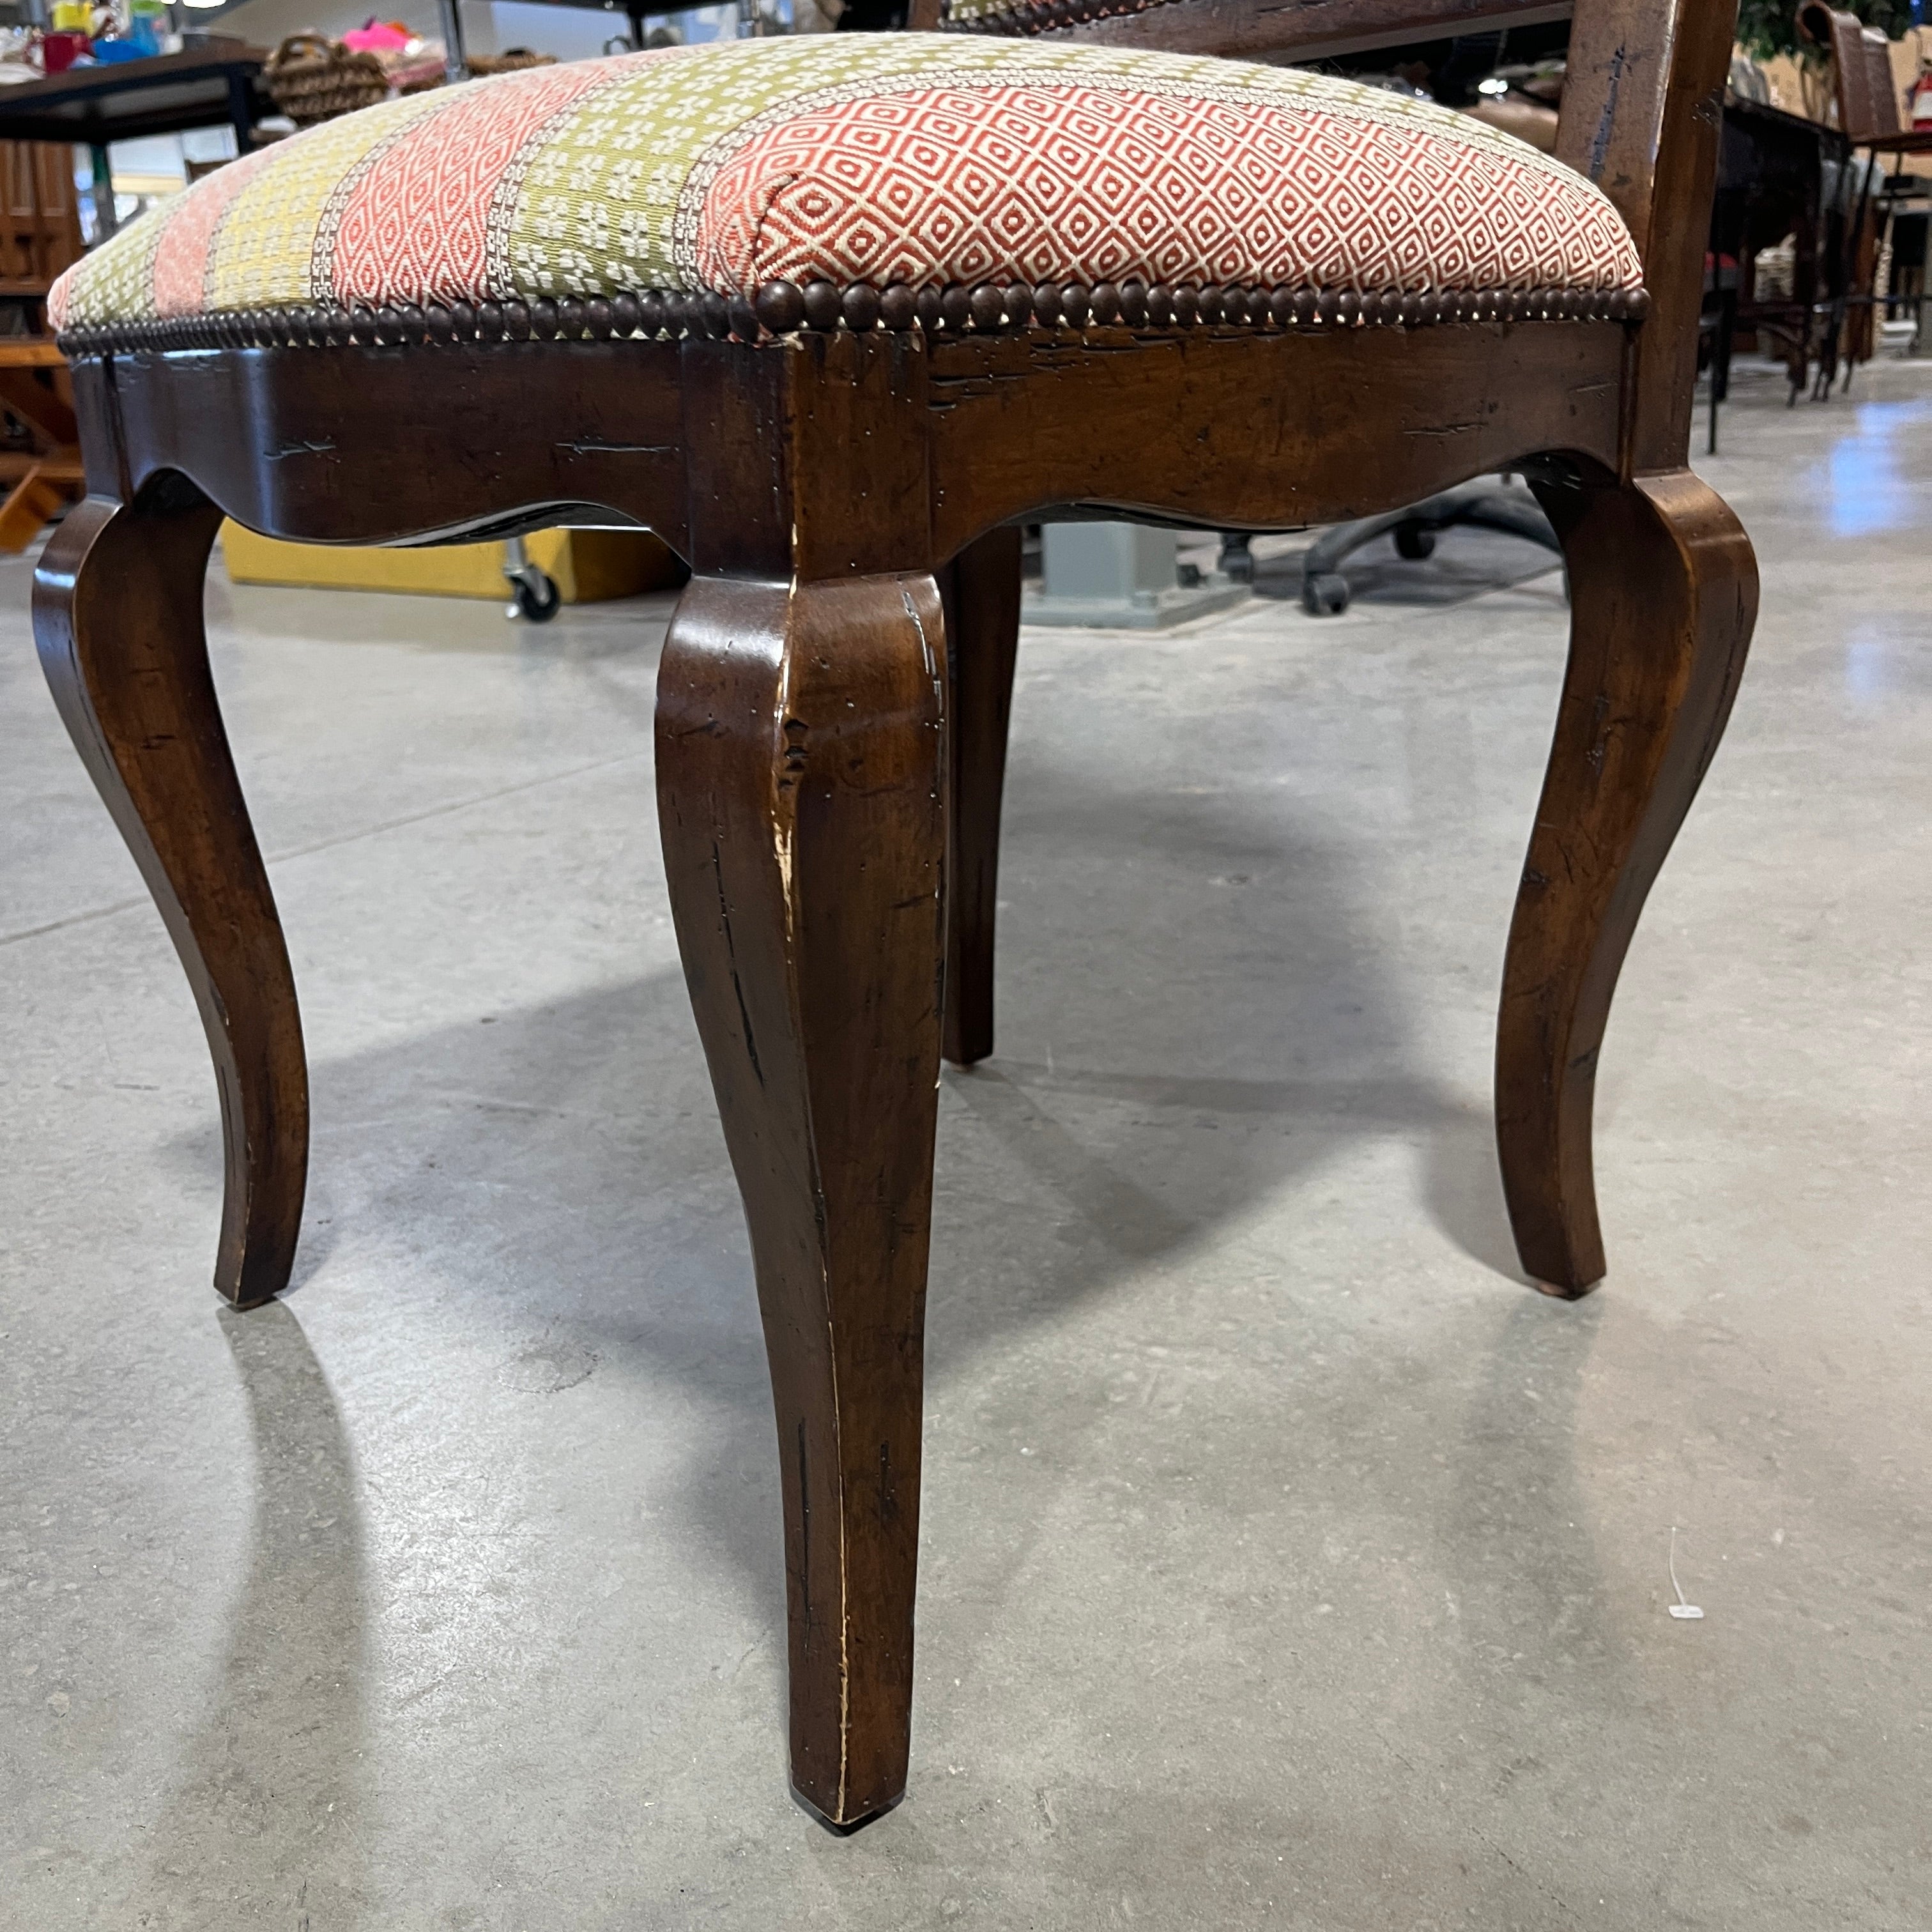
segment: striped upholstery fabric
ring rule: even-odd
[[[50,303],[57,328],[317,304],[339,308],[603,295],[640,289],[742,294],[773,279],[922,287],[1013,280],[1405,291],[1636,289],[1641,271],[1629,234],[1597,188],[1548,157],[1466,116],[1310,72],[1094,46],[908,33],[714,43],[525,71],[387,102],[248,155],[132,224],[62,278]]]

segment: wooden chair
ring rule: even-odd
[[[287,1282],[304,1193],[308,1111],[297,1000],[276,911],[220,722],[202,629],[202,575],[220,518],[294,539],[367,543],[506,533],[595,511],[656,530],[692,568],[663,653],[657,710],[658,797],[676,934],[746,1213],[771,1366],[784,1493],[794,1784],[829,1822],[849,1828],[895,1803],[907,1779],[921,1432],[922,1340],[938,1067],[991,1051],[994,876],[1018,609],[1018,525],[1072,506],[1235,529],[1336,523],[1402,506],[1504,466],[1530,475],[1565,547],[1574,601],[1568,669],[1508,947],[1497,1047],[1497,1133],[1510,1213],[1527,1272],[1555,1294],[1581,1294],[1604,1273],[1591,1168],[1592,1092],[1610,995],[1641,906],[1723,731],[1755,616],[1756,566],[1738,521],[1686,466],[1704,250],[1730,12],[1670,0],[1579,0],[1560,152],[1541,176],[1476,124],[1284,68],[1166,62],[1051,33],[1022,45],[949,36],[819,36],[551,68],[374,109],[223,170],[153,229],[88,259],[56,300],[74,370],[91,493],[47,550],[34,591],[38,647],[64,719],[166,919],[202,1009],[222,1099],[227,1172],[216,1286],[246,1307]],[[1225,226],[1244,182],[1250,236],[1311,238],[1342,197],[1272,156],[1313,125],[1422,170],[1338,243],[1342,271],[1221,273],[1190,226],[1147,218],[1167,270],[1133,268],[1133,238],[1086,244],[1168,161],[1046,175],[1126,130],[1214,176],[1214,220]],[[1466,241],[1464,164],[1608,253],[1552,277],[1533,244],[1514,272],[1465,286],[1430,263]],[[416,230],[382,216],[403,182],[472,181],[484,89],[542,136],[430,257],[398,266]],[[1312,0],[1292,15],[1310,51],[1558,11],[1536,0]],[[1043,16],[1111,44],[1279,48],[1283,10],[1190,0],[1082,24],[1056,0]],[[751,116],[668,200],[666,143]],[[864,154],[896,157],[827,227]],[[571,197],[608,178],[612,200],[586,214]],[[656,88],[700,93],[656,120]]]
[[[1887,154],[1900,167],[1906,154],[1932,153],[1932,129],[1916,129],[1906,124],[1886,34],[1862,23],[1854,14],[1828,7],[1821,0],[1805,0],[1796,13],[1800,35],[1832,55],[1839,128],[1855,151],[1866,151],[1875,166]],[[1845,248],[1846,264],[1842,288],[1832,303],[1818,386],[1820,394],[1829,393],[1841,349],[1849,364],[1869,359],[1875,350],[1876,285],[1882,241],[1894,198],[1885,183],[1874,194],[1870,173],[1863,175]]]
[[[1916,130],[1906,124],[1892,64],[1888,38],[1882,32],[1865,26],[1854,14],[1828,7],[1822,0],[1808,0],[1797,9],[1797,20],[1801,37],[1831,53],[1840,128],[1854,147],[1896,155],[1932,152],[1932,130]]]

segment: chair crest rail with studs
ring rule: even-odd
[[[1310,72],[1152,48],[1367,45],[1561,10],[1502,0],[1312,0],[1294,15],[1223,0],[1176,0],[1082,25],[732,43],[534,70],[374,106],[226,166],[78,264],[53,298],[73,374],[89,490],[38,568],[35,632],[62,715],[154,893],[200,1002],[218,1078],[226,1156],[217,1288],[245,1306],[287,1282],[305,1186],[308,1099],[295,986],[207,667],[202,579],[222,516],[272,536],[344,544],[503,536],[589,514],[656,530],[692,567],[659,673],[656,736],[661,828],[678,940],[746,1210],[770,1362],[784,1485],[794,1784],[829,1822],[855,1826],[902,1796],[909,1750],[924,1307],[938,1066],[991,1052],[994,886],[1023,520],[1078,510],[1258,530],[1365,518],[1507,466],[1528,474],[1564,544],[1574,600],[1568,671],[1506,955],[1497,1048],[1497,1130],[1509,1210],[1526,1271],[1556,1293],[1581,1294],[1604,1274],[1589,1148],[1593,1077],[1613,985],[1642,902],[1722,733],[1754,620],[1756,568],[1737,520],[1686,466],[1705,239],[1730,14],[1688,0],[1578,0],[1558,153],[1547,158],[1465,117]]]

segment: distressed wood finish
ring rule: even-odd
[[[805,336],[754,352],[735,342],[501,344],[449,347],[142,352],[77,360],[74,380],[92,490],[115,497],[178,470],[248,527],[301,541],[357,543],[451,540],[590,512],[650,526],[700,572],[784,572],[795,536],[788,507],[802,464],[817,464],[846,509],[802,526],[807,570],[878,569],[907,554],[933,568],[994,525],[1075,502],[1232,528],[1346,520],[1391,508],[1537,452],[1560,448],[1614,469],[1625,427],[1622,406],[1631,328],[1618,322],[1472,322],[1422,328],[1334,326],[1265,334],[1252,328],[1037,330],[950,340],[883,332]],[[853,438],[871,438],[875,460],[856,467],[836,460]],[[219,440],[196,429],[214,421],[250,424],[250,436]],[[1094,430],[1104,422],[1119,453],[1096,462]],[[427,370],[448,407],[420,411]],[[377,433],[414,412],[408,439]],[[1148,460],[1164,448],[1186,451],[1185,463]],[[1383,439],[1364,437],[1366,420],[1386,422]],[[421,486],[425,472],[439,478],[433,504]]]
[[[697,579],[679,606],[660,670],[656,752],[661,824],[679,944],[748,1220],[772,1372],[785,1504],[794,1784],[832,1822],[850,1825],[896,1802],[907,1779],[920,1466],[923,1320],[943,992],[945,850],[945,644],[938,590],[930,576],[909,574],[802,586]]]
[[[300,1208],[307,1122],[300,1034],[286,953],[208,681],[198,589],[220,512],[267,534],[324,542],[427,542],[533,526],[583,508],[653,528],[693,566],[659,680],[662,829],[680,946],[750,1228],[784,1468],[794,1780],[806,1800],[842,1828],[888,1808],[904,1790],[909,1746],[924,1301],[938,1064],[989,1052],[999,810],[1017,619],[1017,521],[1091,508],[1222,529],[1284,527],[1390,511],[1504,464],[1532,474],[1564,538],[1576,604],[1565,692],[1510,938],[1498,1035],[1496,1112],[1507,1198],[1526,1268],[1553,1291],[1579,1293],[1603,1272],[1590,1160],[1590,1093],[1612,990],[1642,902],[1722,731],[1755,606],[1750,550],[1730,513],[1685,469],[1696,306],[1729,20],[1689,0],[1584,0],[1564,117],[1564,151],[1612,193],[1639,238],[1654,305],[1477,293],[1453,298],[1045,286],[918,292],[763,287],[744,299],[636,296],[452,316],[250,316],[69,343],[89,488],[36,577],[36,632],[61,710],[161,905],[202,1006],[222,1091],[228,1166],[218,1286],[252,1303],[286,1282]],[[1412,34],[1428,24],[1540,10],[1455,0],[1312,0],[1287,9],[1182,0],[1132,18],[1166,26],[1239,10],[1254,30]]]
[[[1136,339],[1130,331],[1099,331],[1088,340],[1003,337],[934,346],[928,392],[934,468],[934,544],[946,555],[988,527],[1054,506],[1082,505],[1224,528],[1280,528],[1346,521],[1392,509],[1543,452],[1563,450],[1610,470],[1618,465],[1628,332],[1617,323],[1487,323],[1416,332],[1347,328],[1276,338],[1225,329]],[[1104,422],[1115,455],[1096,460],[1095,428]],[[1185,450],[1185,462],[1154,464],[1145,452]]]
[[[277,910],[243,800],[210,675],[202,612],[202,576],[221,514],[191,488],[163,478],[129,505],[92,497],[70,514],[44,550],[34,574],[34,624],[40,658],[63,721],[152,891],[187,972],[202,1020],[217,1076],[225,1149],[225,1195],[214,1284],[224,1297],[244,1308],[272,1298],[286,1285],[296,1245],[305,1184],[308,1123],[305,1063],[294,984]]]
[[[507,521],[537,528],[572,508],[594,506],[653,527],[680,554],[687,548],[683,418],[680,400],[680,344],[640,342],[559,345],[505,342],[486,346],[144,352],[77,358],[72,376],[90,490],[109,497],[134,493],[155,475],[184,469],[224,510],[250,529],[310,542],[365,544],[467,536]],[[433,370],[439,406],[424,407],[424,381]],[[215,434],[214,424],[246,426]]]
[[[1705,259],[1736,8],[1720,0],[1593,0],[1576,13],[1558,133],[1558,156],[1603,187],[1628,224],[1643,262],[1652,315],[1634,345],[1635,365],[1628,400],[1628,467],[1644,472],[1678,468],[1686,462],[1693,409]]]

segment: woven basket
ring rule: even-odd
[[[352,51],[316,33],[302,33],[288,37],[275,49],[263,71],[268,90],[279,109],[299,126],[310,125],[371,106],[388,97],[391,85],[380,61],[371,52]]]
[[[556,57],[534,52],[526,49],[514,48],[494,56],[473,55],[466,57],[466,67],[472,76],[484,77],[554,64]]]

